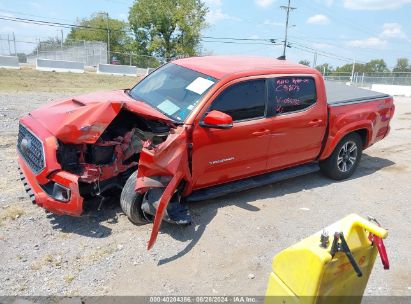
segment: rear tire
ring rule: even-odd
[[[326,176],[335,180],[341,180],[349,178],[355,171],[360,161],[362,155],[363,145],[361,137],[356,133],[351,133],[344,137],[339,143],[336,147],[331,155],[325,160],[320,162],[321,172]]]
[[[143,225],[148,223],[149,221],[145,216],[141,208],[143,200],[143,195],[135,191],[135,187],[137,178],[137,170],[128,178],[122,190],[120,200],[120,204],[123,211],[127,216],[132,223],[136,225]]]

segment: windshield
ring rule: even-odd
[[[174,64],[167,64],[146,77],[133,88],[129,93],[132,98],[145,102],[175,121],[179,122],[183,122],[200,101],[203,96],[215,85],[216,79],[200,73]]]

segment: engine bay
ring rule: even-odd
[[[163,122],[146,119],[124,109],[123,108],[94,144],[75,144],[58,142],[57,159],[63,170],[79,176],[79,182],[82,187],[82,194],[86,196],[98,196],[109,189],[121,187],[133,170],[137,168],[140,153],[144,145],[155,147],[164,142],[170,133],[171,127]]]

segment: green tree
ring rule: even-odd
[[[53,51],[60,48],[62,43],[60,39],[55,37],[50,37],[45,40],[39,41],[36,46],[34,50],[30,53],[30,55],[34,55],[38,53],[36,52],[42,53],[40,52],[48,51],[52,50]],[[19,60],[24,60],[22,54],[18,54]]]
[[[346,65],[338,66],[335,71],[337,73],[351,73],[352,68],[352,64],[344,64]]]
[[[301,60],[297,63],[307,66],[310,66],[310,62],[311,61],[307,60],[303,59],[305,60]]]
[[[17,53],[17,55],[19,63],[27,63],[27,55],[24,53]]]
[[[79,27],[72,29],[67,38],[66,43],[70,43],[67,40],[82,40],[107,42],[109,32],[110,51],[115,52],[122,52],[125,44],[131,43],[131,38],[127,34],[127,26],[125,22],[111,18],[104,12],[99,12],[94,14],[89,18],[83,19],[78,22]]]
[[[411,66],[409,64],[409,60],[406,58],[399,58],[398,57],[396,66],[393,68],[393,72],[411,72]]]
[[[351,62],[350,64],[346,64],[342,66],[336,68],[335,72],[338,73],[351,74],[353,66],[353,65]],[[367,72],[367,68],[366,68],[365,64],[361,64],[357,63],[355,65],[355,72],[363,73]]]
[[[49,37],[48,39],[40,41],[37,46],[37,47],[40,51],[53,50],[60,48],[61,44],[61,40],[59,38],[53,37]]]
[[[367,72],[376,73],[389,72],[389,70],[387,67],[387,65],[383,59],[374,59],[365,64],[366,73]]]
[[[168,60],[173,57],[181,55],[187,55],[192,56],[198,54],[200,46],[200,33],[207,25],[205,19],[208,9],[202,0],[136,0],[130,9],[129,14],[129,23],[139,49],[144,50],[146,55],[153,55]]]
[[[389,72],[389,70],[384,60],[382,59],[374,59],[365,64],[357,63],[356,62],[354,72],[359,73],[376,73]],[[354,64],[350,63],[339,67],[337,67],[335,72],[351,74],[353,66],[353,65]]]
[[[325,75],[329,75],[330,74],[334,71],[332,66],[327,63],[326,63],[319,65],[314,68],[316,69],[322,73],[325,73]]]

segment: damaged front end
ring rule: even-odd
[[[141,151],[144,143],[150,141],[154,146],[164,142],[175,127],[169,119],[143,103],[132,99],[123,90],[106,93],[91,94],[48,104],[21,118],[17,146],[19,167],[24,185],[34,203],[54,213],[79,216],[90,206],[115,192],[121,190],[128,177],[137,169]]]
[[[113,190],[120,190],[131,173],[137,169],[140,156],[144,142],[149,141],[158,144],[165,141],[170,132],[171,127],[165,124],[144,119],[139,117],[123,108],[94,144],[66,144],[60,141],[59,142],[57,153],[57,159],[64,171],[70,172],[79,176],[79,184],[80,194],[86,198],[100,197]]]
[[[102,203],[103,199],[122,190],[127,180],[137,170],[137,178],[135,189],[143,198],[140,207],[142,212],[154,219],[154,226],[148,246],[149,250],[154,245],[162,220],[178,224],[190,224],[191,220],[187,207],[181,203],[181,198],[186,195],[191,181],[190,163],[191,126],[176,123],[144,103],[133,99],[125,91],[116,91],[104,94],[92,94],[52,103],[32,112],[20,120],[20,129],[17,147],[22,177],[25,187],[33,202],[53,213],[79,216],[96,203]]]
[[[63,169],[79,175],[80,194],[84,197],[102,197],[107,192],[116,188],[120,190],[131,173],[138,169],[135,191],[143,195],[141,210],[146,216],[150,216],[154,223],[151,236],[148,245],[149,250],[154,244],[163,220],[173,224],[186,225],[191,223],[191,218],[187,206],[181,202],[187,183],[191,181],[191,174],[189,166],[189,143],[190,127],[182,125],[177,127],[172,127],[161,122],[139,118],[125,109],[121,111],[94,144],[60,144],[57,155]]]
[[[190,137],[191,133],[190,126],[180,126],[172,131],[165,142],[157,146],[153,146],[150,142],[146,142],[140,155],[136,187],[135,190],[144,195],[142,207],[144,212],[155,215],[154,222],[150,239],[148,243],[148,249],[152,248],[155,242],[163,219],[172,223],[181,224],[191,224],[191,219],[187,207],[181,203],[181,199],[185,192],[187,183],[191,182],[190,158]]]

